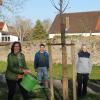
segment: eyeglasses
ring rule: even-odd
[[[13,46],[16,47],[20,47],[18,46]]]

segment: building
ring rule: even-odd
[[[65,31],[66,35],[74,35],[79,36],[77,35],[85,36],[96,35],[100,36],[100,11],[94,11],[92,12],[83,12],[71,13],[67,13],[63,14],[64,21]],[[55,36],[60,36],[60,15],[58,14],[55,18],[53,23],[52,23],[51,27],[49,31],[49,38],[53,38]]]
[[[10,32],[5,32],[1,31],[0,34],[0,42],[11,42],[18,41],[18,37],[11,34],[8,33]]]
[[[18,41],[18,36],[14,35],[11,31],[10,33],[7,25],[5,24],[7,23],[1,22],[0,22],[0,40],[1,44],[3,42],[11,42]]]
[[[3,22],[0,22],[0,30],[2,31],[9,32],[7,24]]]

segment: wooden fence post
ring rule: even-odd
[[[50,80],[50,88],[51,96],[51,100],[54,100],[54,95],[53,82],[53,67],[52,60],[52,56],[51,43],[50,45],[51,42],[49,40],[48,46],[49,58],[49,66],[50,72],[49,70]]]
[[[63,81],[62,79],[63,87],[63,100],[68,100],[68,81],[67,68],[67,57],[66,50],[66,46],[64,46],[66,45],[62,46],[62,73]]]
[[[75,45],[73,45],[71,47],[71,52],[72,60],[73,72],[73,100],[77,100],[76,85],[76,70],[75,57]],[[75,42],[71,40],[72,45],[73,44]]]

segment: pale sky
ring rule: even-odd
[[[22,16],[26,18],[30,19],[34,22],[38,19],[43,20],[49,18],[53,21],[55,17],[58,13],[58,12],[52,5],[50,0],[26,0],[26,3],[25,1],[23,9],[21,9],[20,13],[16,14]],[[94,11],[100,11],[100,0],[70,0],[69,6],[69,10],[68,8],[65,12],[70,12],[68,13],[73,12],[79,12]],[[56,1],[56,4],[60,1],[58,0],[53,0]]]
[[[49,19],[54,20],[55,17],[58,12],[52,5],[50,1],[51,0],[28,0],[25,4],[24,8],[23,9],[22,13],[19,14],[22,16],[26,16],[24,17],[34,20],[32,21],[36,21],[38,19],[42,20],[44,19],[51,18]],[[81,12],[86,11],[84,12],[89,11],[100,11],[100,0],[70,0],[69,6],[69,10],[68,8],[65,12]],[[55,0],[56,2],[60,0]]]

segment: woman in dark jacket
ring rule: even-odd
[[[11,49],[11,53],[8,54],[7,62],[7,66],[6,75],[5,74],[6,78],[9,92],[8,95],[8,100],[14,100],[14,95],[16,91],[16,86],[18,85],[20,89],[23,96],[23,99],[25,100],[29,100],[29,97],[27,91],[23,89],[25,88],[21,87],[20,83],[22,79],[24,74],[31,73],[30,69],[29,71],[27,67],[26,68],[26,63],[25,58],[23,53],[21,53],[21,46],[20,42],[14,42],[12,45]]]
[[[78,53],[77,66],[77,75],[78,89],[78,95],[79,97],[86,96],[87,90],[87,85],[89,77],[89,73],[91,72],[92,68],[92,66],[90,58],[90,54],[87,50],[87,49],[86,45],[82,45],[81,49]]]

